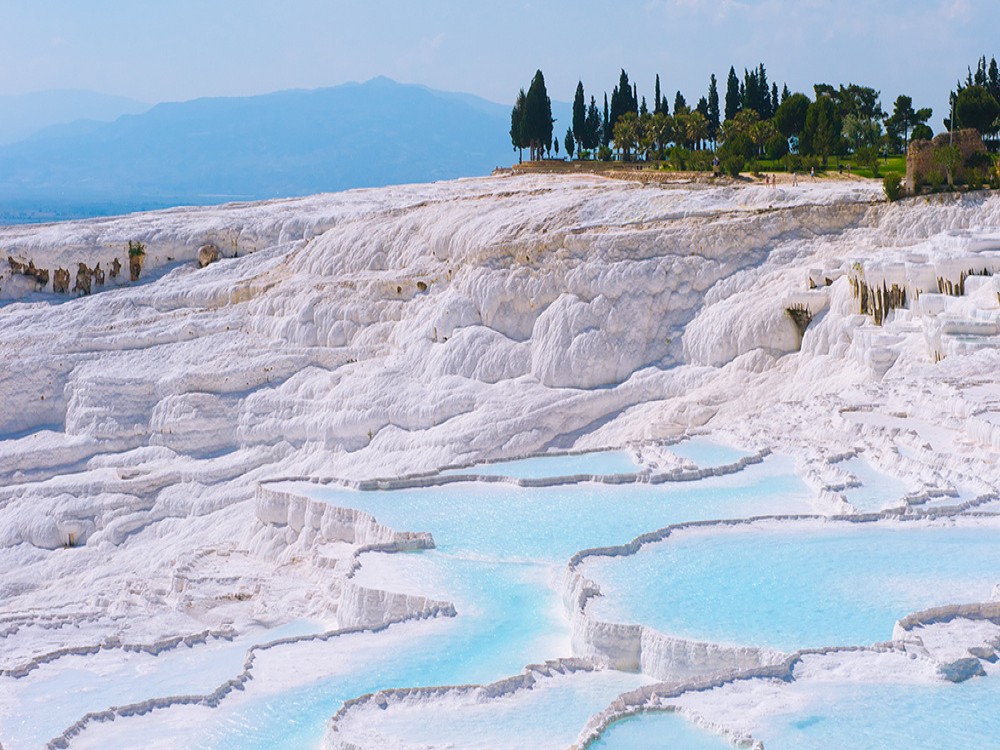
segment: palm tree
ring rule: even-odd
[[[621,115],[618,120],[613,129],[613,139],[615,144],[622,152],[622,161],[630,161],[631,153],[636,147],[640,137],[638,116],[633,112],[629,111]]]

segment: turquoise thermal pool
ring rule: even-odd
[[[677,533],[663,541],[645,546],[635,555],[617,558],[593,557],[584,562],[583,574],[598,583],[604,596],[591,603],[593,615],[606,621],[643,624],[665,633],[699,641],[773,647],[787,652],[806,647],[870,644],[891,639],[894,624],[901,616],[933,606],[989,600],[993,586],[1000,580],[1000,547],[997,524],[969,525],[952,521],[935,523],[889,521],[862,523],[805,521],[761,524]]]
[[[431,596],[453,602],[458,612],[456,619],[395,626],[358,653],[355,637],[331,640],[324,649],[350,653],[356,666],[351,672],[253,701],[225,718],[210,746],[217,748],[292,748],[320,740],[326,722],[344,700],[382,688],[491,682],[518,673],[528,664],[570,655],[570,627],[562,603],[562,577],[568,559],[580,549],[625,541],[649,529],[687,520],[810,512],[811,491],[793,474],[793,461],[775,455],[736,474],[693,482],[613,485],[587,483],[540,488],[523,488],[507,484],[460,483],[431,488],[367,493],[298,483],[287,488],[337,505],[364,510],[394,528],[432,532],[437,549],[411,554],[365,554],[355,581],[361,585]],[[411,632],[404,648],[374,646],[404,629]],[[257,720],[260,715],[283,716],[281,725]],[[295,661],[295,648],[288,648],[288,659]],[[555,465],[552,473],[561,473],[565,465]]]

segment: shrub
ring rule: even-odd
[[[862,166],[870,168],[874,177],[879,177],[879,158],[878,149],[874,146],[869,145],[857,149],[855,156],[856,161]]]
[[[985,174],[980,168],[972,168],[967,174],[967,183],[970,190],[978,190],[982,189],[985,179]]]
[[[685,148],[681,146],[674,146],[669,151],[668,158],[668,162],[671,168],[679,171],[683,171],[687,168],[690,152]]]
[[[145,255],[145,248],[144,244],[138,241],[129,240],[128,245],[128,254],[130,258],[135,257],[140,257]]]
[[[689,153],[687,164],[689,169],[695,171],[711,171],[714,155],[711,151],[705,150],[694,151]]]
[[[965,160],[964,166],[975,171],[977,169],[985,170],[991,168],[993,165],[993,161],[989,154],[981,152],[972,152]]]
[[[727,154],[722,157],[720,163],[722,171],[732,177],[738,177],[744,167],[744,161],[742,156],[737,154]]]
[[[903,187],[901,177],[898,173],[890,173],[885,176],[883,180],[883,188],[887,199],[890,203],[895,201],[902,197],[903,193]]]
[[[784,164],[786,171],[791,172],[801,172],[803,169],[803,161],[801,156],[797,154],[786,154],[782,160]]]
[[[611,160],[613,154],[611,148],[608,146],[602,145],[598,150],[598,159],[606,162]]]

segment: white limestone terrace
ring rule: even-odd
[[[300,535],[290,516],[277,528],[258,515],[260,484],[286,477],[364,481],[431,474],[445,467],[547,452],[641,445],[694,432],[723,431],[752,452],[774,450],[798,456],[807,482],[832,495],[831,512],[850,512],[837,460],[856,455],[908,482],[911,502],[958,504],[997,492],[1000,397],[995,327],[1000,306],[987,278],[966,275],[993,271],[1000,234],[1000,197],[956,197],[883,204],[876,183],[819,181],[795,188],[647,186],[589,178],[545,176],[455,181],[252,204],[172,210],[111,219],[0,229],[0,256],[48,269],[111,264],[132,240],[147,247],[143,277],[134,285],[119,278],[88,298],[58,295],[0,264],[0,572],[0,680],[16,681],[33,664],[57,664],[61,653],[107,652],[123,644],[157,650],[305,622],[324,637],[354,627],[377,629],[403,618],[450,614],[447,602],[392,600],[350,588],[351,560],[363,544],[427,543],[366,517],[334,517],[344,533]],[[862,272],[872,288],[881,280],[909,289],[907,303],[878,320],[862,312],[851,283]],[[198,248],[211,241],[226,257],[205,269],[194,267]],[[813,317],[803,336],[787,308],[806,307]],[[950,295],[926,290],[931,277],[951,282]]]

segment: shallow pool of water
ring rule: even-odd
[[[827,645],[865,645],[890,639],[895,621],[912,612],[939,605],[989,600],[993,586],[1000,580],[1000,548],[997,525],[975,527],[943,522],[932,527],[918,523],[890,521],[868,524],[802,522],[778,527],[774,523],[708,532],[683,533],[643,548],[636,556],[589,559],[583,573],[597,582],[605,596],[594,601],[594,613],[605,620],[645,624],[663,632],[697,640],[767,646],[787,651]]]
[[[726,444],[704,438],[692,438],[670,445],[668,449],[680,457],[688,459],[701,468],[710,468],[733,464],[750,455],[750,453]]]
[[[755,735],[770,750],[824,750],[849,747],[855,750],[880,750],[884,748],[905,748],[909,750],[938,750],[942,748],[996,748],[1000,742],[1000,677],[974,679],[960,684],[945,683],[921,685],[877,684],[844,684],[792,687],[810,695],[806,709],[766,718]]]
[[[460,748],[488,750],[519,750],[523,748],[563,750],[574,743],[590,717],[603,710],[622,693],[634,689],[644,682],[639,675],[610,671],[589,672],[539,678],[531,690],[521,690],[498,699],[484,700],[478,695],[454,696],[390,703],[387,709],[371,705],[352,711],[340,724],[340,738],[367,747]]]
[[[812,494],[794,474],[791,460],[773,457],[736,475],[689,483],[609,485],[590,484],[534,489],[479,483],[387,492],[365,492],[298,485],[297,490],[338,505],[361,509],[397,529],[431,531],[438,548],[420,553],[364,555],[356,583],[396,591],[420,593],[454,602],[459,616],[452,621],[420,630],[404,648],[371,649],[353,672],[260,698],[225,719],[225,725],[212,732],[211,748],[293,748],[317,742],[327,720],[346,699],[382,688],[491,682],[520,672],[526,664],[569,655],[570,628],[560,598],[565,563],[579,549],[627,541],[645,531],[685,520],[806,511]],[[353,649],[347,642],[329,644],[329,649]]]
[[[874,512],[902,505],[902,499],[909,491],[905,483],[898,478],[878,470],[862,457],[855,457],[841,462],[836,465],[850,473],[861,482],[861,486],[847,489],[844,493],[846,500],[861,512]]]
[[[627,718],[614,722],[591,747],[595,750],[666,750],[731,750],[732,746],[725,738],[701,728],[677,713],[658,711]]]

